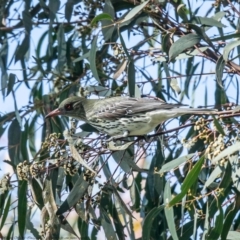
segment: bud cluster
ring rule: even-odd
[[[42,162],[38,162],[30,163],[29,164],[27,160],[24,161],[18,164],[16,168],[17,172],[17,173],[19,180],[26,180],[26,182],[29,178],[30,177],[36,177],[42,172],[44,172],[44,163]]]
[[[58,133],[54,133],[50,134],[42,144],[42,149],[47,149],[49,151],[54,149],[59,148],[59,142],[58,142],[60,135],[60,133],[56,134]]]
[[[67,175],[74,176],[77,172],[79,167],[80,166],[76,165],[76,161],[72,158],[71,158],[68,160],[63,164],[64,172]]]
[[[112,48],[114,56],[118,59],[120,60],[124,60],[126,59],[126,55],[121,45],[117,44],[115,44]]]
[[[10,183],[10,174],[5,174],[1,180],[0,178],[0,194],[2,194],[7,191],[11,189],[12,187]]]
[[[214,158],[225,149],[225,145],[224,138],[222,134],[221,134],[215,138],[215,141],[210,142],[206,150],[206,152],[208,159],[212,160]]]
[[[30,166],[27,160],[24,161],[19,163],[16,168],[17,172],[17,173],[19,180],[25,180],[27,181],[29,177],[30,167]]]

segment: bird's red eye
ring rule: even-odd
[[[71,104],[66,104],[64,107],[66,111],[70,111],[73,110],[73,105]]]

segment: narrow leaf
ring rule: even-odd
[[[160,171],[156,173],[158,173],[161,174],[165,172],[167,172],[174,169],[174,168],[178,167],[185,162],[192,158],[195,154],[188,154],[188,155],[174,159],[171,161],[167,163],[162,166]]]
[[[186,35],[177,40],[171,47],[169,51],[169,62],[174,59],[181,53],[187,49],[194,46],[196,44],[200,42],[201,38],[199,35],[191,33],[191,34]]]
[[[217,83],[218,83],[221,88],[223,88],[222,80],[224,68],[225,66],[225,59],[224,61],[222,54],[217,61],[215,70],[216,72]]]
[[[238,40],[231,42],[227,44],[224,48],[223,53],[223,59],[227,62],[229,60],[228,57],[230,52],[236,47],[240,45],[240,41]]]
[[[100,82],[96,65],[96,60],[97,44],[97,40],[98,36],[94,36],[96,37],[93,39],[91,47],[89,56],[90,68],[92,72],[94,78]]]
[[[196,16],[195,18],[194,16],[192,23],[194,23],[202,25],[210,26],[221,27],[225,27],[225,25],[218,21],[212,18],[204,17]]]
[[[121,27],[127,24],[127,21],[131,20],[134,17],[148,4],[149,0],[145,2],[143,2],[143,3],[139,5],[134,8],[128,13],[126,15],[123,19],[122,21],[121,19]]]
[[[107,13],[102,13],[98,15],[94,18],[93,19],[90,24],[91,26],[92,27],[96,25],[97,23],[98,22],[102,20],[111,20],[112,22],[112,19],[111,15],[110,15]]]
[[[67,198],[58,209],[56,214],[58,215],[62,214],[67,211],[72,207],[79,201],[81,197],[83,197],[86,191],[88,186],[89,186],[89,183],[84,180],[83,175],[82,173],[81,175],[76,182],[73,187],[73,188]]]
[[[170,207],[174,205],[180,201],[184,196],[190,188],[195,182],[198,178],[198,175],[202,167],[203,161],[204,163],[205,158],[206,157],[202,156],[190,171],[187,175],[181,187],[181,192],[174,198],[170,201],[169,206]]]
[[[174,240],[177,240],[178,238],[176,231],[176,228],[174,220],[174,216],[173,207],[168,207],[168,203],[170,202],[172,198],[171,191],[170,183],[168,180],[165,185],[164,192],[164,201],[165,207],[164,209],[167,222],[169,229],[171,235]]]
[[[16,79],[16,75],[12,73],[9,74],[9,78],[8,81],[9,79],[8,84],[7,95],[8,97],[9,93],[13,91],[13,89]]]
[[[118,239],[115,232],[111,221],[109,217],[102,207],[100,210],[100,214],[101,222],[103,228],[106,236],[106,239],[116,240]]]
[[[135,80],[136,82],[135,77],[135,67],[133,61],[130,61],[128,65],[128,86],[129,96],[131,97],[135,97]]]
[[[9,212],[9,210],[11,202],[11,193],[8,197],[7,202],[6,200],[6,204],[4,208],[3,215],[2,214],[1,219],[0,230],[2,230],[2,229],[5,224],[5,222],[8,216]]]
[[[120,65],[118,67],[113,77],[113,79],[117,79],[122,73],[125,69],[127,65],[127,62],[129,61],[125,60],[123,61],[122,61]]]
[[[224,137],[226,135],[222,126],[216,118],[215,116],[211,116],[214,118],[214,124],[219,133],[223,135]]]
[[[152,208],[152,209],[147,215],[144,220],[143,225],[142,234],[142,238],[143,240],[147,240],[151,239],[150,235],[152,227],[152,224],[156,216],[165,208],[164,205],[160,205],[162,206]]]
[[[22,239],[24,239],[26,227],[26,223],[27,207],[27,181],[19,181],[18,192],[18,225],[19,233]]]
[[[239,151],[240,147],[240,143],[238,140],[236,143],[225,149],[211,161],[213,162],[211,163],[215,164],[223,158],[234,153],[234,152]]]

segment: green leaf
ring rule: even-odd
[[[216,65],[215,71],[216,71],[217,82],[219,85],[219,86],[223,88],[222,80],[224,68],[225,66],[225,59],[224,61],[222,54],[218,59]]]
[[[98,22],[104,20],[111,20],[113,25],[113,20],[111,16],[112,15],[110,15],[107,13],[102,13],[98,15],[94,18],[93,19],[90,24],[91,26],[92,27],[96,25],[97,23]]]
[[[41,60],[40,59],[33,56],[33,58],[36,62],[38,67],[38,71],[39,69],[40,71],[43,75],[45,78],[46,76],[46,74],[42,66]]]
[[[53,54],[53,35],[52,37],[53,33],[53,28],[51,24],[50,25],[48,31],[48,56],[52,56]]]
[[[20,128],[21,130],[22,128],[22,119],[21,119],[17,105],[17,103],[14,91],[12,91],[12,93],[14,101],[14,105],[16,118],[19,124]]]
[[[115,29],[116,29],[116,25],[113,25],[113,20],[115,17],[115,11],[112,4],[111,0],[105,0],[105,4],[104,7],[103,12],[106,13],[111,16],[111,20],[102,20],[102,31],[104,38],[105,41],[107,41],[112,38],[112,35]]]
[[[238,155],[234,154],[236,155],[233,155],[229,156],[229,162],[231,163],[232,171],[231,176],[233,183],[233,184],[239,192],[240,188],[240,180],[239,178],[240,170],[238,166],[239,158],[238,160]]]
[[[215,179],[219,177],[222,172],[224,168],[219,166],[216,166],[214,170],[212,171],[210,175],[207,179],[207,180],[204,185],[203,190],[203,191],[207,188],[213,183]]]
[[[210,203],[209,213],[209,217],[210,219],[213,218],[218,210],[218,206],[222,205],[224,201],[228,198],[229,194],[231,194],[232,188],[232,178],[231,174],[232,172],[231,168],[231,164],[227,162],[223,174],[221,181],[218,187],[222,190],[220,195],[218,195],[218,198],[214,198]]]
[[[26,230],[29,230],[36,240],[37,239],[41,239],[40,235],[37,229],[36,227],[35,229],[35,224],[33,222],[31,218],[32,216],[32,207],[29,207],[27,212],[26,221]]]
[[[114,160],[115,160],[117,164],[119,164],[121,168],[122,168],[125,173],[129,173],[131,168],[132,168],[133,171],[141,172],[146,170],[139,168],[133,160],[134,156],[134,150],[130,149],[132,148],[130,147],[129,146],[127,150],[119,150],[112,153],[112,156]],[[132,142],[131,143],[132,145]]]
[[[226,135],[222,126],[216,118],[215,116],[212,116],[214,120],[214,125],[218,131],[218,132],[224,136]]]
[[[102,33],[104,37],[105,42],[112,38],[113,33],[116,28],[116,25],[113,24],[112,21],[108,20],[101,20],[102,24]]]
[[[78,179],[74,185],[73,188],[69,194],[67,198],[62,204],[57,211],[56,215],[60,215],[67,211],[72,207],[79,201],[81,197],[83,197],[89,185],[89,183],[84,180],[83,175],[82,173],[81,176],[78,177]]]
[[[24,238],[25,234],[26,227],[26,223],[27,207],[27,181],[19,181],[18,192],[18,225],[19,233],[21,238]]]
[[[30,12],[26,10],[25,9],[22,13],[23,23],[24,26],[27,34],[29,34],[30,37],[30,32],[32,29],[32,18]]]
[[[225,149],[218,155],[212,160],[213,165],[214,164],[217,164],[219,160],[220,161],[223,158],[232,154],[235,152],[240,150],[240,143],[238,140],[236,143]]]
[[[22,42],[17,48],[15,54],[15,63],[20,60],[24,60],[24,58],[27,52],[29,51],[30,47],[30,43],[29,36],[26,35]]]
[[[129,53],[124,40],[121,33],[119,33],[120,42],[121,42],[124,52],[126,55],[129,61],[132,61],[132,59]]]
[[[126,68],[128,61],[127,60],[123,60],[120,64],[121,65],[118,65],[117,69],[113,77],[113,79],[117,79],[123,72]]]
[[[73,0],[68,0],[65,6],[65,17],[68,22],[70,22],[72,15],[73,10],[74,2]]]
[[[24,131],[22,131],[21,138],[20,146],[21,152],[23,159],[29,159],[27,144],[28,142],[28,131],[29,133],[28,126],[28,121],[26,121],[24,127]]]
[[[9,213],[9,209],[11,204],[11,194],[9,195],[4,208],[3,215],[2,214],[1,219],[0,229],[1,231],[3,227],[7,218]]]
[[[169,207],[167,206],[169,202],[170,200],[171,202],[172,197],[170,183],[168,180],[165,185],[164,192],[164,203],[166,207],[164,208],[165,214],[165,215],[169,229],[169,231],[171,235],[174,240],[178,240],[178,237],[176,232],[176,228],[174,220],[174,216],[173,207]]]
[[[197,181],[198,177],[198,175],[202,167],[202,165],[205,159],[205,156],[202,156],[190,171],[187,175],[182,184],[181,188],[181,192],[175,197],[170,201],[169,206],[170,207],[174,205],[180,201],[187,193],[187,192],[193,184]]]
[[[84,59],[88,59],[90,55],[90,52],[88,52],[79,57],[73,60],[73,63],[84,60]]]
[[[206,208],[206,212],[204,225],[204,229],[202,239],[205,240],[209,229],[209,205],[207,201],[206,203],[207,207]]]
[[[57,36],[58,44],[58,62],[56,68],[56,69],[59,75],[63,70],[63,68],[66,62],[66,44],[64,30],[64,26],[61,24],[58,30]]]
[[[195,24],[197,24],[209,26],[221,27],[225,27],[225,25],[218,21],[212,18],[205,17],[195,16],[191,22]]]
[[[51,14],[49,14],[53,16],[51,18],[52,20],[55,16],[55,15],[59,9],[60,5],[60,1],[59,0],[55,0],[53,1],[49,1],[49,5],[48,6]]]
[[[9,93],[13,91],[13,88],[15,84],[16,79],[16,75],[12,73],[9,74],[8,85],[7,95],[8,97]]]
[[[7,40],[3,40],[3,43],[1,44],[0,51],[0,61],[1,77],[1,84],[2,96],[5,96],[5,92],[7,87],[8,78],[7,69],[8,58],[7,60],[8,54],[8,42]]]
[[[98,96],[108,97],[112,95],[113,93],[113,91],[109,88],[108,88],[101,86],[95,86],[89,85],[91,86],[88,86],[85,88],[87,92],[94,94],[96,94]]]
[[[14,119],[11,124],[8,130],[8,151],[10,158],[11,162],[15,165],[16,165],[23,160],[21,155],[20,152],[20,146],[21,134],[21,130],[18,122],[17,119]]]
[[[236,47],[240,45],[240,41],[238,40],[231,42],[227,44],[224,48],[223,53],[223,59],[227,62],[229,60],[228,57],[230,52]]]
[[[187,49],[194,46],[196,44],[200,42],[201,38],[199,35],[191,33],[191,34],[186,35],[177,40],[170,48],[169,53],[169,62],[173,60],[181,53]]]
[[[201,54],[209,48],[210,47],[200,47],[197,49],[192,49],[188,51],[185,53],[180,54],[175,58],[176,60],[190,58],[196,56],[197,54]]]
[[[145,218],[143,223],[142,234],[142,238],[143,240],[147,240],[151,239],[150,236],[150,235],[152,228],[152,224],[155,218],[165,207],[164,205],[160,205],[162,206],[152,208],[149,212]]]
[[[139,13],[149,2],[149,0],[145,2],[144,2],[141,4],[132,9],[131,11],[126,14],[122,20],[120,20],[120,27],[124,26],[130,23],[127,21],[129,21]]]
[[[171,41],[172,33],[166,33],[168,34],[163,34],[162,37],[162,46],[163,52],[167,53],[168,55],[171,45]],[[162,55],[161,57],[163,57]]]
[[[112,223],[110,219],[104,209],[100,208],[100,212],[101,224],[103,228],[106,238],[106,239],[117,240],[118,240],[118,239],[114,230],[113,227]]]
[[[222,229],[221,235],[221,239],[231,239],[228,235],[233,223],[235,218],[238,213],[239,209],[239,204],[240,196],[239,192],[236,192],[235,199],[236,200],[227,207],[230,209],[228,213],[226,215]],[[236,237],[235,239],[237,239]]]
[[[183,19],[184,22],[189,22],[188,19],[187,15],[188,11],[186,8],[186,5],[184,4],[179,4],[177,8],[177,12],[179,16]]]
[[[222,206],[218,204],[218,209],[219,213],[216,217],[215,223],[213,228],[212,228],[210,233],[208,237],[208,239],[219,239],[219,237],[222,231],[223,225],[224,216],[223,215],[223,210]]]
[[[95,36],[95,37],[92,42],[91,48],[89,53],[90,53],[89,57],[90,67],[91,70],[94,78],[101,83],[99,77],[96,65],[96,58],[97,46],[97,42],[98,36]]]
[[[215,47],[214,45],[203,29],[203,28],[200,27],[194,24],[189,23],[188,25],[190,29],[193,29],[201,38],[202,39],[207,43],[210,44],[208,45],[214,49]]]
[[[113,20],[115,16],[115,11],[113,6],[111,0],[105,0],[105,4],[103,10],[103,12],[109,14],[110,15]]]
[[[235,38],[239,38],[240,37],[240,33],[233,33],[235,34],[231,34],[222,36],[215,38],[211,38],[212,43],[213,42],[216,41],[222,41],[231,40]]]
[[[134,62],[132,61],[130,61],[128,65],[128,86],[129,96],[131,97],[135,97],[135,69]]]
[[[131,209],[134,211],[138,210],[140,207],[141,202],[140,202],[141,200],[141,196],[140,198],[141,194],[140,191],[141,187],[141,183],[143,179],[142,180],[142,176],[141,174],[137,174],[137,175],[131,184],[130,189],[131,204],[132,203]]]
[[[171,161],[167,163],[162,166],[160,171],[156,173],[160,174],[164,174],[162,173],[167,172],[174,169],[174,168],[178,167],[185,162],[192,158],[195,154],[188,154],[188,155],[180,157],[176,159],[174,159]]]

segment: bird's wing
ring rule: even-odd
[[[101,100],[95,103],[90,109],[86,111],[87,118],[92,118],[109,119],[116,119],[122,117],[130,117],[136,114],[147,112],[155,110],[164,109],[162,110],[177,108],[184,105],[178,104],[169,104],[161,100],[150,99],[142,98],[118,97],[115,97],[117,98],[112,98]]]

